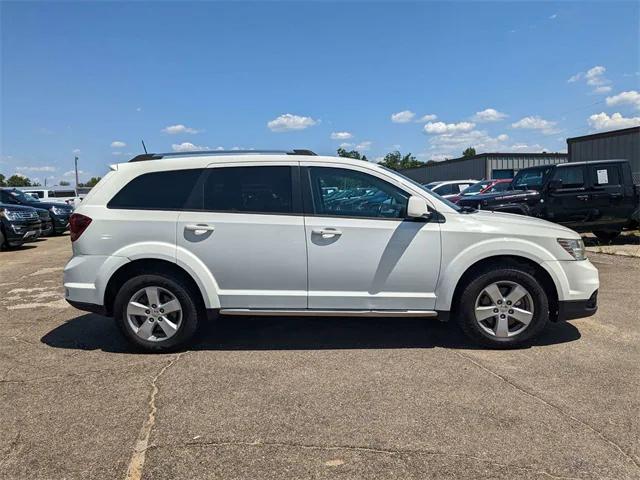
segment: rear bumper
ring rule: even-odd
[[[584,300],[562,301],[558,301],[558,321],[563,321],[592,316],[597,312],[597,297],[598,291],[596,290],[589,299]]]

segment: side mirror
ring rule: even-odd
[[[407,218],[427,218],[430,214],[428,208],[427,202],[423,198],[416,196],[411,196],[408,201],[407,212]]]
[[[562,183],[563,183],[561,179],[553,179],[549,181],[548,186],[548,190],[550,191],[557,190],[561,188],[562,188]]]

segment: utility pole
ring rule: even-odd
[[[76,190],[78,187],[79,180],[78,173],[78,156],[76,156],[74,157],[75,169],[75,184]]]

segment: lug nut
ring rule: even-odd
[[[508,310],[510,311],[507,313],[512,314],[515,312],[513,310]]]
[[[161,312],[159,313],[164,313],[164,309],[161,308],[159,311]]]
[[[158,321],[161,322],[162,321],[162,317],[158,317]]]
[[[499,311],[498,307],[497,309],[496,307],[493,311],[495,312],[493,313],[498,313]]]
[[[498,300],[497,303],[499,305],[503,304],[502,303],[502,300]]]
[[[145,310],[145,312],[147,315],[150,314],[150,310]]]
[[[505,302],[508,304],[506,305],[510,305],[513,303],[510,301]]]
[[[154,304],[152,304],[151,307],[155,309],[157,306]]]
[[[505,315],[503,314],[499,316],[501,317],[500,318],[504,319],[505,317]]]
[[[150,319],[149,317],[149,322],[152,323],[154,322],[154,318],[152,316]]]

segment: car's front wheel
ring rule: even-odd
[[[199,319],[199,310],[196,298],[187,285],[176,279],[157,274],[145,274],[134,277],[122,285],[116,297],[114,307],[114,316],[125,337],[136,346],[151,352],[162,352],[178,350],[188,344],[197,330]]]
[[[497,269],[478,275],[468,282],[461,295],[458,313],[458,320],[464,332],[472,339],[484,345],[500,348],[507,348],[521,346],[540,333],[549,319],[549,305],[546,292],[535,277],[520,267],[507,267]]]

